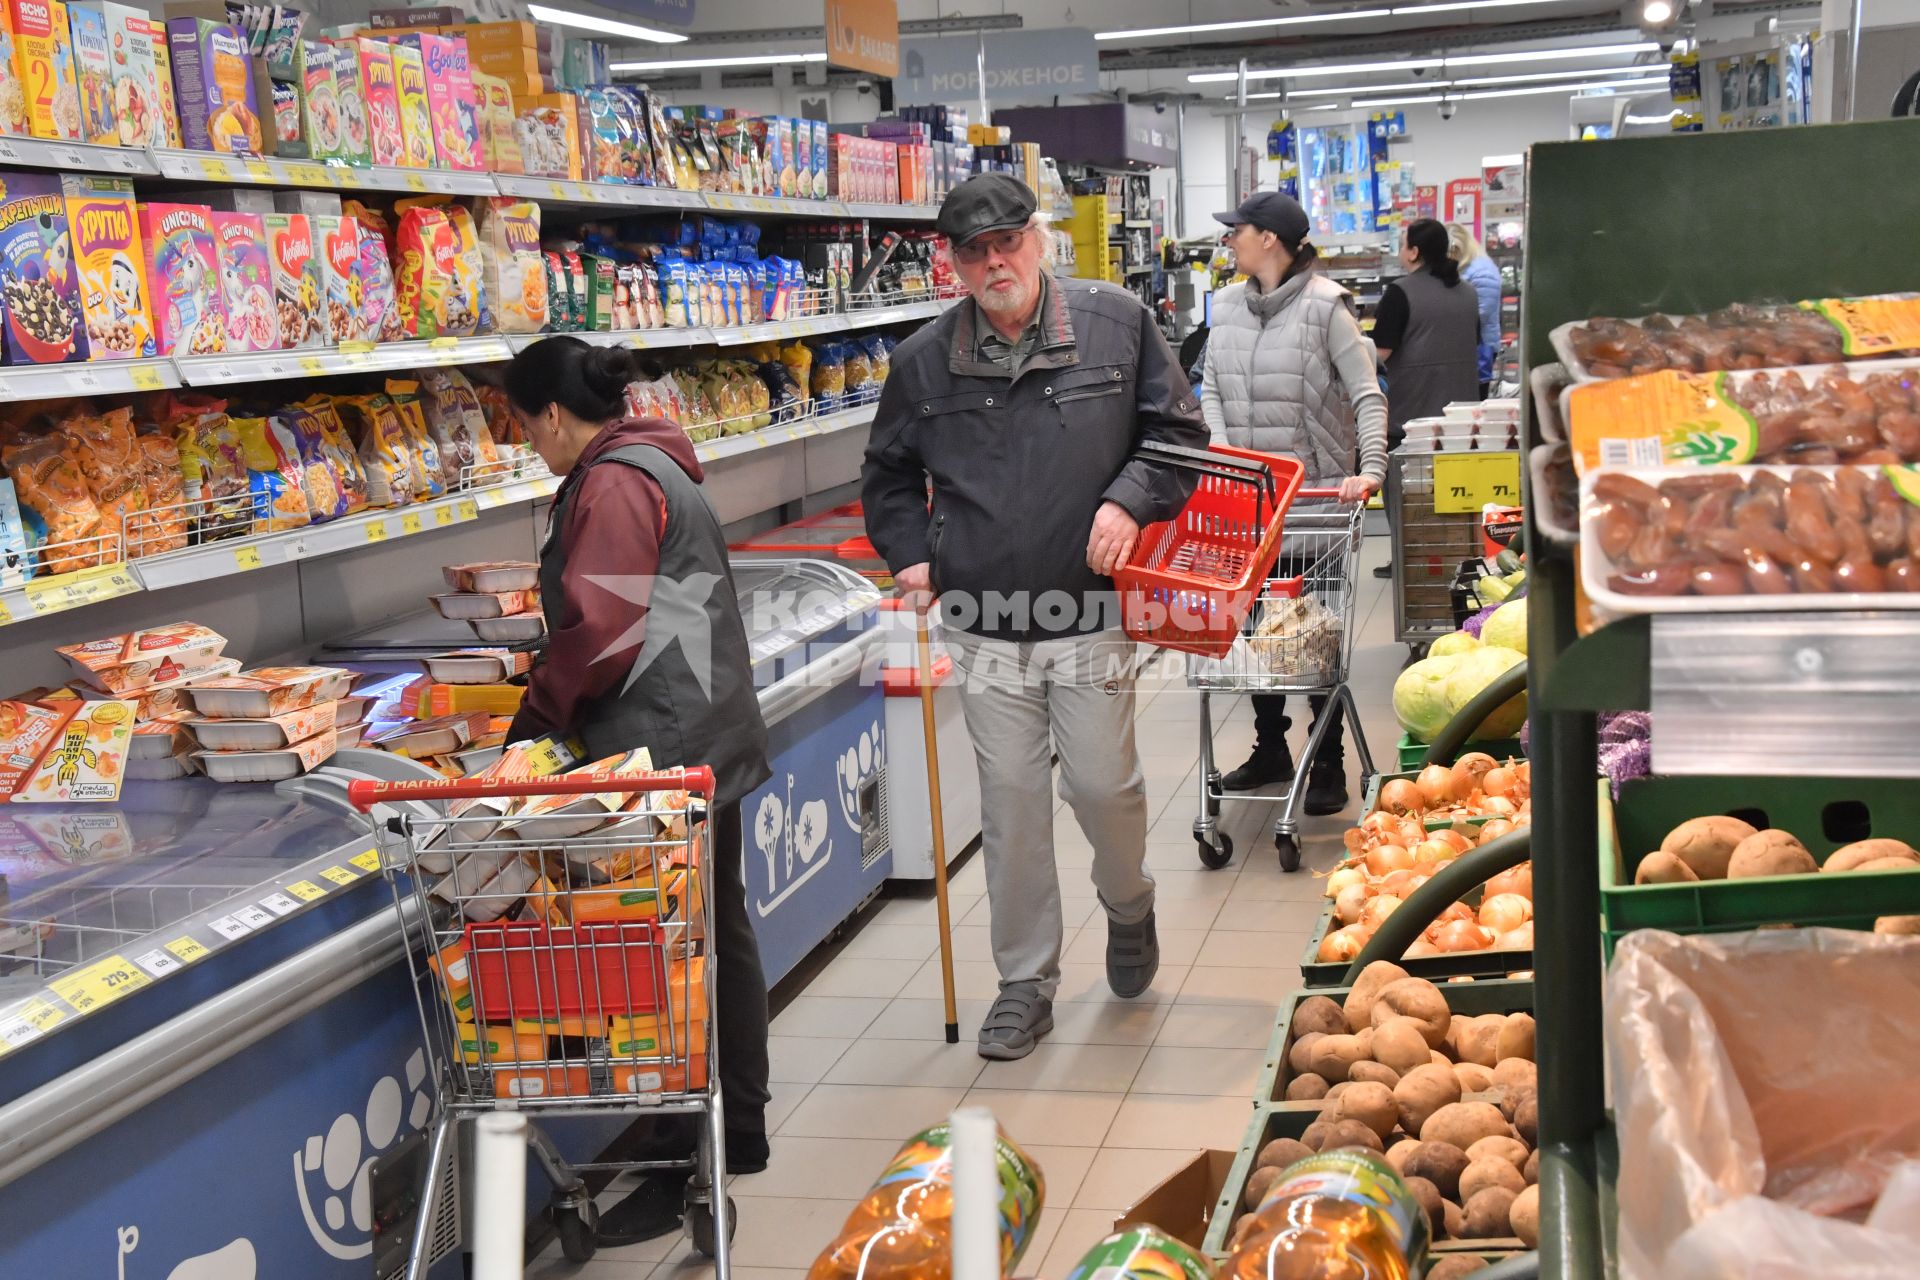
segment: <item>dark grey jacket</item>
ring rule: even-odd
[[[927,561],[948,623],[985,636],[1020,640],[1081,633],[1116,624],[1111,579],[1089,570],[1085,559],[1094,515],[1104,500],[1115,501],[1144,527],[1179,513],[1193,489],[1193,474],[1131,459],[1136,446],[1147,439],[1203,450],[1209,438],[1190,384],[1148,310],[1126,290],[1086,279],[1050,280],[1038,349],[1012,375],[977,354],[976,306],[966,301],[910,337],[893,354],[865,459],[863,497],[868,535],[893,572]],[[990,592],[1013,604],[995,617]]]

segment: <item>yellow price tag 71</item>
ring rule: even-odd
[[[1440,453],[1433,455],[1434,509],[1435,514],[1478,514],[1486,504],[1514,505],[1520,502],[1519,456],[1516,452]]]
[[[473,499],[464,499],[457,503],[454,509],[460,520],[465,521],[476,519],[478,514],[478,507]]]
[[[421,533],[423,526],[423,518],[418,512],[402,514],[402,525],[403,533],[409,535]]]
[[[49,983],[50,987],[80,1013],[105,1005],[152,982],[148,975],[122,956],[112,955],[56,978]]]
[[[353,884],[358,878],[355,872],[350,871],[343,867],[335,866],[324,870],[320,872],[321,877],[341,886]]]
[[[328,891],[310,881],[302,880],[286,885],[286,891],[303,901],[312,901],[323,896]]]
[[[386,522],[383,518],[374,520],[367,525],[365,535],[367,542],[372,543],[382,542],[388,537],[388,530]]]
[[[435,521],[438,526],[448,526],[455,522],[455,514],[453,507],[442,506],[435,509]]]
[[[183,937],[165,944],[166,949],[184,963],[191,963],[209,954],[209,949],[191,937]]]

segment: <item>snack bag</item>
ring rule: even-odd
[[[561,179],[577,178],[579,147],[577,124],[573,113],[551,106],[532,106],[516,113],[513,122],[513,133],[520,155],[522,168],[527,175]]]
[[[572,331],[571,279],[564,261],[558,252],[549,250],[542,253],[549,295],[549,330],[555,332]]]
[[[548,324],[549,306],[546,274],[540,244],[540,207],[536,202],[499,197],[481,199],[478,210],[478,231],[484,292],[490,301],[495,330],[501,333],[538,333]]]
[[[397,305],[403,330],[407,336],[430,339],[440,337],[445,326],[449,292],[453,282],[453,262],[457,247],[457,235],[443,208],[430,204],[417,204],[402,210],[396,241],[398,268],[395,281]]]
[[[617,268],[610,259],[587,253],[582,258],[587,288],[586,330],[605,331],[632,325],[621,325],[616,318]]]
[[[485,283],[485,263],[473,214],[464,204],[448,201],[446,211],[455,233],[456,241],[452,287],[449,294],[448,328],[457,335],[494,332],[495,324]]]
[[[251,500],[247,467],[239,432],[225,412],[209,412],[190,417],[177,425],[176,432],[184,501],[201,505],[197,533],[202,540],[215,540],[247,534],[251,525]]]
[[[312,215],[310,219],[315,242],[321,249],[322,280],[325,290],[326,340],[328,344],[370,340],[374,335],[365,328],[362,318],[363,283],[360,278],[361,230],[358,220],[344,215]]]
[[[343,120],[338,97],[333,46],[318,41],[300,40],[297,46],[295,73],[299,87],[302,110],[301,135],[305,138],[307,154],[311,159],[326,160],[341,157],[343,145]]]
[[[363,167],[372,163],[370,128],[367,101],[356,40],[328,43],[333,63],[335,96],[339,117],[339,145],[336,157],[350,165]]]
[[[838,409],[847,389],[847,375],[845,347],[838,343],[825,343],[815,349],[811,389],[814,397],[820,401],[821,412],[832,412]]]
[[[583,179],[587,181],[621,182],[619,159],[620,149],[619,131],[608,90],[604,88],[588,88],[580,94],[587,110],[588,132],[584,140],[587,144],[587,153],[583,159]]]
[[[182,133],[188,149],[254,155],[262,153],[263,139],[246,42],[233,27],[197,18],[174,18],[166,24]]]
[[[221,290],[226,319],[227,347],[228,351],[259,351],[279,349],[280,335],[262,214],[217,211],[212,214],[219,251]]]
[[[786,367],[800,392],[803,403],[814,394],[812,387],[813,350],[797,340],[786,347],[780,349],[779,360]]]
[[[40,572],[54,574],[94,567],[115,558],[102,543],[89,541],[109,532],[82,472],[66,449],[66,442],[59,434],[26,438],[0,449],[0,460],[12,482],[30,549],[36,552]]]
[[[389,54],[392,61],[404,149],[401,162],[407,168],[436,168],[439,159],[428,100],[425,64],[419,48],[400,41],[390,43]]]
[[[112,87],[106,18],[99,9],[83,5],[75,5],[69,9],[73,61],[80,102],[81,140],[100,145],[119,145],[119,132],[112,115]]]
[[[342,500],[340,514],[354,514],[369,506],[368,482],[350,436],[332,397],[316,396],[295,406],[312,418],[320,433],[318,450],[339,486]]]
[[[101,415],[77,414],[59,423],[58,431],[64,438],[64,452],[79,468],[103,521],[102,532],[124,534],[129,517],[145,508],[149,501],[145,485],[145,461],[134,432],[131,409],[120,408]]]
[[[356,38],[347,45],[357,56],[363,89],[371,164],[385,166],[398,166],[406,163],[407,149],[396,82],[396,70],[389,43],[378,39]]]
[[[25,111],[29,131],[35,137],[53,140],[84,141],[81,100],[72,57],[69,16],[63,0],[5,0],[6,22],[12,34],[13,59],[4,70],[26,92]]]
[[[446,490],[443,466],[438,448],[427,429],[424,408],[418,396],[418,384],[410,381],[388,380],[387,391],[404,430],[415,488],[416,500],[423,501],[441,496]]]
[[[360,225],[357,275],[359,291],[359,322],[361,333],[370,341],[399,341],[407,336],[396,300],[396,285],[385,241],[379,228],[385,223],[369,225],[366,221],[345,216],[342,221],[358,221]]]
[[[326,445],[324,430],[317,418],[300,408],[290,407],[270,416],[268,425],[282,451],[296,466],[312,522],[321,523],[346,514],[348,506],[342,478],[336,473]]]
[[[62,180],[89,358],[104,359],[154,356],[157,352],[149,308],[145,258],[140,237],[132,184],[129,180],[85,175],[64,175]]]
[[[466,376],[457,369],[434,368],[421,371],[421,383],[430,430],[438,444],[444,438],[449,444],[442,444],[442,460],[451,483],[459,481],[473,468],[479,468],[482,476],[497,467],[498,455],[488,428],[487,417],[480,400]]]
[[[569,323],[573,331],[581,331],[587,329],[588,283],[584,261],[577,251],[563,248],[560,255],[567,271],[569,286]]]
[[[219,253],[215,238],[213,212],[205,206],[142,202],[137,205],[140,239],[148,255],[151,310],[157,353],[164,356],[215,354],[227,349],[227,327],[223,292],[218,271]]]
[[[273,213],[262,215],[276,311],[282,346],[288,349],[318,347],[326,342],[320,258],[315,254],[309,216],[297,213]]]
[[[290,439],[275,431],[268,418],[233,418],[248,471],[248,485],[252,511],[252,533],[256,535],[283,531],[307,526],[313,518],[298,454]]]
[[[357,423],[359,439],[357,452],[367,481],[367,501],[371,507],[397,507],[411,504],[415,499],[414,463],[405,425],[390,398],[382,393],[368,396],[342,397],[336,403],[345,418]]]
[[[129,558],[180,550],[188,544],[188,525],[182,506],[186,502],[182,460],[176,439],[169,433],[143,427],[137,437],[147,506],[127,521],[127,553]]]
[[[61,179],[57,174],[0,173],[0,312],[4,312],[7,361],[14,364],[57,363],[84,358],[81,300],[72,260],[72,246]]]

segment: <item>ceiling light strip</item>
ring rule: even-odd
[[[609,64],[609,70],[615,72],[671,72],[683,70],[789,65],[826,62],[828,56],[823,52],[813,53],[793,53],[650,61],[616,62]]]
[[[561,10],[538,4],[528,4],[527,11],[530,19],[555,25],[664,44],[686,43],[687,35],[607,18]]]
[[[1507,53],[1467,54],[1373,62],[1249,70],[1246,74],[1248,81],[1284,78],[1303,78],[1337,74],[1403,70],[1419,70],[1481,65],[1495,65],[1643,53],[1656,50],[1661,46],[1651,40],[1611,44],[1528,50]],[[1235,71],[1191,73],[1187,78],[1190,83],[1221,83],[1238,81],[1239,73]]]
[[[1138,40],[1170,36],[1199,35],[1361,19],[1418,17],[1431,14],[1569,3],[1569,0],[1447,0],[1443,3],[1402,5],[1324,14],[1310,14],[1284,17],[1095,32],[1096,41]]]

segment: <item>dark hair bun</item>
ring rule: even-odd
[[[502,381],[509,398],[524,414],[538,414],[555,402],[586,422],[602,423],[624,415],[626,387],[642,375],[641,353],[622,347],[595,347],[571,335],[556,335],[530,345],[507,365]]]
[[[589,391],[598,398],[622,398],[625,389],[637,376],[637,354],[625,347],[609,346],[594,349],[585,359],[582,372]]]

